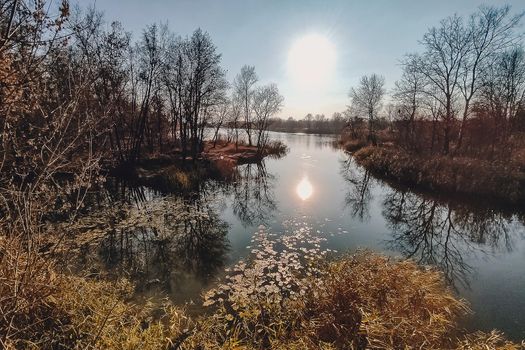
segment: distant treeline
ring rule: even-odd
[[[294,119],[290,116],[288,119],[276,118],[271,119],[268,130],[280,132],[300,133],[319,134],[340,134],[347,124],[347,120],[342,113],[337,112],[332,115],[332,118],[326,118],[324,114],[315,114],[317,115],[308,114],[302,119]]]

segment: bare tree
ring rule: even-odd
[[[433,27],[424,35],[422,43],[426,49],[422,56],[414,55],[414,61],[419,72],[424,76],[427,81],[425,92],[440,103],[443,107],[444,136],[443,153],[448,154],[450,149],[451,135],[453,123],[459,113],[460,87],[465,59],[469,51],[469,44],[468,35],[461,17],[455,15],[442,20],[439,27]]]
[[[209,120],[209,113],[207,112],[209,108],[223,101],[228,85],[224,77],[225,75],[224,71],[220,66],[221,57],[207,32],[197,29],[190,38],[188,48],[188,57],[190,64],[193,68],[190,72],[190,99],[189,103],[191,106],[189,117],[190,117],[190,137],[191,143],[192,159],[195,160],[197,155],[202,149],[202,144],[204,136],[204,132]]]
[[[476,94],[480,86],[479,77],[481,72],[486,66],[491,64],[490,60],[494,53],[500,52],[515,44],[521,37],[521,35],[517,35],[514,30],[520,23],[525,11],[512,16],[510,14],[510,6],[507,5],[499,8],[490,6],[483,6],[469,18],[468,25],[465,29],[467,33],[459,38],[468,42],[468,48],[467,53],[464,58],[460,88],[464,100],[462,118],[457,145],[457,149],[461,147],[463,138],[466,121],[470,113],[471,101]]]
[[[254,119],[254,124],[257,131],[257,147],[259,152],[262,152],[268,141],[268,130],[270,118],[281,110],[284,99],[282,95],[281,96],[278,89],[275,84],[270,84],[270,85],[259,87],[254,91],[253,103]]]
[[[402,131],[405,135],[404,140],[407,147],[415,147],[415,121],[421,107],[422,99],[424,98],[425,78],[418,69],[417,62],[417,56],[412,55],[408,55],[403,62],[403,73],[401,79],[395,83],[395,87],[393,97],[396,102],[396,106],[390,111],[395,119],[402,124]]]
[[[153,134],[150,123],[150,111],[152,96],[156,95],[160,86],[160,79],[162,71],[162,63],[165,59],[168,33],[167,25],[158,26],[154,24],[147,27],[142,36],[142,40],[138,43],[136,49],[138,61],[139,77],[139,91],[141,98],[141,104],[138,113],[138,117],[134,128],[133,143],[132,149],[129,160],[132,164],[141,156],[141,149],[145,138],[147,139],[151,151],[153,147]],[[162,126],[159,120],[155,134],[161,135]]]
[[[368,76],[363,76],[360,80],[360,85],[356,88],[352,88],[349,95],[352,100],[352,108],[356,111],[368,117],[368,140],[375,144],[376,143],[376,139],[374,131],[374,123],[380,109],[382,99],[385,93],[384,85],[385,81],[383,76],[375,74]]]
[[[246,131],[248,139],[249,145],[252,146],[252,105],[254,89],[254,85],[257,83],[258,79],[254,66],[248,66],[246,65],[241,68],[241,72],[237,75],[234,81],[234,87],[236,96],[237,95],[236,99],[242,101],[244,118],[244,127]]]
[[[242,114],[242,101],[240,101],[237,95],[233,94],[231,101],[230,111],[227,122],[228,126],[229,133],[235,140],[236,149],[238,148],[239,142],[239,134],[240,122]]]
[[[450,144],[454,139],[453,132],[457,120],[461,120],[457,136],[456,151],[462,146],[467,121],[472,111],[471,105],[482,84],[481,78],[486,70],[490,70],[498,53],[515,44],[521,37],[514,32],[523,17],[523,13],[511,16],[509,5],[500,8],[492,7],[481,7],[465,22],[464,18],[456,15],[448,17],[441,21],[439,26],[430,28],[421,40],[425,50],[421,55],[409,55],[403,62],[404,73],[397,85],[394,97],[400,102],[403,119],[412,125],[418,106],[417,100],[429,99],[434,101],[426,104],[436,106],[433,111],[439,111],[438,116],[442,121],[443,139],[442,154],[449,154]],[[432,141],[436,138],[433,130]]]
[[[510,138],[512,124],[519,112],[525,110],[525,54],[522,47],[515,47],[496,56],[490,68],[485,70],[482,79],[481,77],[482,84],[479,97],[475,104],[478,114],[487,116],[491,123],[491,155],[493,155],[497,143],[507,143],[509,136]]]
[[[231,101],[226,98],[218,104],[212,107],[212,119],[211,123],[214,127],[214,134],[213,138],[214,146],[215,147],[219,138],[219,133],[221,128],[227,120],[228,115],[230,115],[232,106]]]

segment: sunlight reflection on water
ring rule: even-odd
[[[304,176],[302,180],[299,183],[296,188],[297,195],[304,201],[311,197],[313,193],[313,187],[309,180],[307,176]]]

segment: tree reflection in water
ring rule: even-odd
[[[199,294],[201,288],[214,278],[216,274],[224,266],[229,244],[227,240],[228,225],[219,216],[213,196],[218,191],[202,191],[196,199],[183,199],[178,196],[158,196],[143,188],[133,188],[117,201],[114,197],[111,202],[75,223],[75,241],[82,241],[81,237],[86,237],[85,241],[79,261],[93,272],[108,273],[116,277],[127,276],[135,282],[139,293],[157,290],[168,293],[174,298],[184,300]]]
[[[442,270],[449,283],[455,287],[469,287],[469,281],[475,271],[468,261],[473,257],[484,258],[489,257],[498,250],[511,251],[513,246],[514,221],[512,215],[506,215],[504,212],[485,207],[475,207],[464,202],[448,201],[414,193],[407,190],[389,187],[381,202],[382,213],[391,232],[391,238],[386,241],[387,248],[399,252],[406,258],[411,258],[423,265],[432,265]],[[349,186],[346,200],[351,209],[352,215],[361,220],[369,220],[368,210],[372,199],[369,172],[355,165],[351,159],[342,163],[342,173]]]
[[[238,167],[232,187],[233,201],[232,205],[234,214],[239,218],[245,227],[262,224],[267,225],[270,218],[277,207],[276,201],[273,189],[274,185],[275,177],[267,172],[265,166],[265,162],[254,164],[246,164]]]
[[[352,216],[362,221],[368,221],[370,218],[370,201],[372,197],[370,189],[370,172],[362,168],[357,167],[352,157],[349,157],[343,161],[342,160],[341,174],[345,180],[350,184],[349,189],[345,197],[345,204],[350,208]]]
[[[224,195],[231,194],[233,212],[245,226],[266,224],[277,207],[273,189],[275,177],[267,173],[264,163],[239,166],[231,182],[203,181],[194,192],[171,194],[160,194],[144,187],[129,186],[116,182],[110,183],[107,191],[98,191],[90,198],[83,217],[67,228],[72,233],[71,246],[78,248],[69,250],[69,260],[73,256],[77,269],[129,278],[135,282],[138,294],[147,294],[153,291],[167,292],[176,301],[185,301],[199,295],[201,291],[224,267],[229,246],[227,236],[229,227],[219,214],[225,207]]]
[[[456,215],[450,207],[439,205],[437,201],[420,197],[412,193],[401,191],[394,191],[387,194],[383,202],[383,214],[391,229],[393,238],[387,243],[390,248],[402,253],[404,257],[413,259],[421,264],[437,266],[443,271],[447,279],[451,284],[460,283],[464,286],[468,286],[469,277],[472,273],[472,267],[466,262],[465,257],[475,251],[482,251],[484,247],[473,245],[469,236],[460,223],[455,221]]]

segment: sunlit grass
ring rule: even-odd
[[[0,255],[1,269],[0,284],[1,298],[0,331],[3,347],[10,349],[40,348],[47,349],[164,349],[420,349],[520,349],[517,344],[507,341],[500,332],[465,334],[458,326],[457,319],[469,312],[468,306],[447,288],[442,273],[433,269],[423,268],[411,261],[393,259],[367,251],[363,251],[331,260],[322,246],[323,240],[308,226],[297,227],[292,224],[293,229],[282,234],[273,234],[261,226],[254,236],[249,257],[235,265],[224,279],[208,292],[204,300],[208,312],[198,316],[189,316],[184,310],[167,301],[160,306],[147,302],[138,306],[130,301],[134,286],[124,279],[111,282],[93,278],[85,278],[59,273],[37,253],[28,253],[15,241],[1,240]],[[19,271],[31,271],[31,276],[20,274]]]

